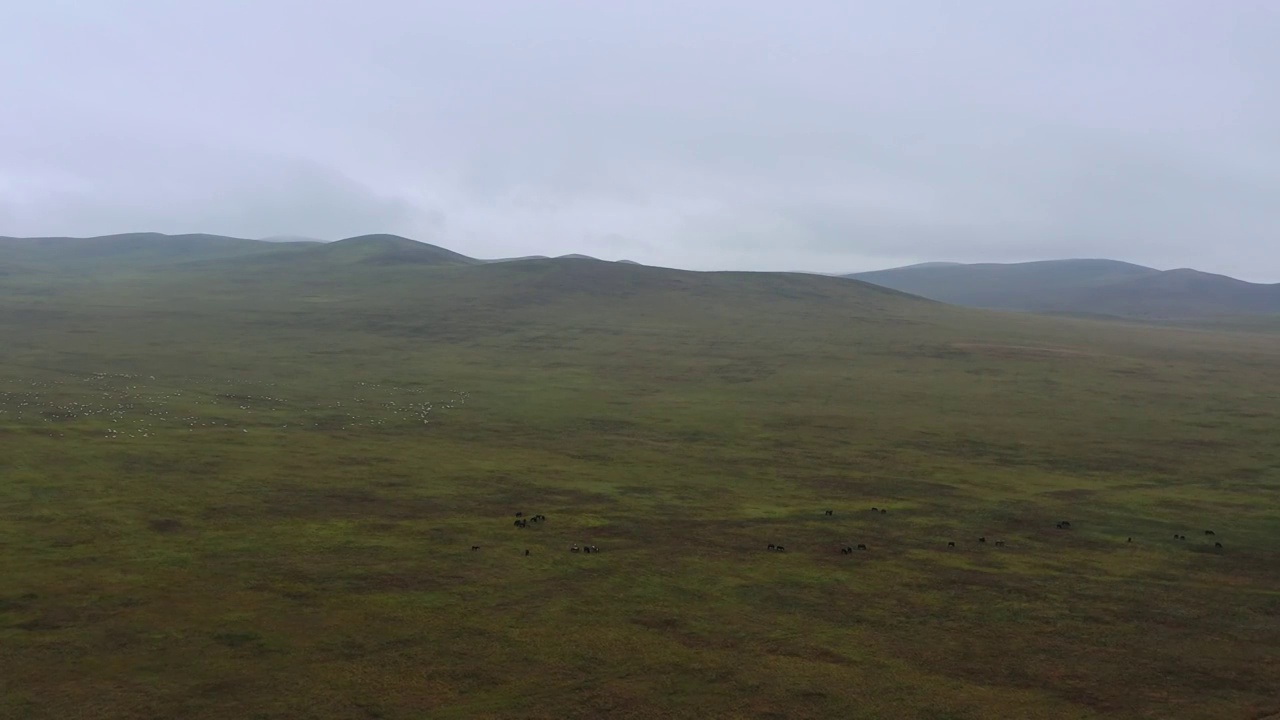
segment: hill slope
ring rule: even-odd
[[[1225,276],[1188,269],[1177,269],[1134,278],[1121,282],[1104,283],[1087,290],[1080,290],[1062,299],[1058,305],[1080,311],[1150,319],[1240,315],[1280,314],[1280,285],[1255,284]]]
[[[348,238],[314,247],[298,259],[319,260],[341,264],[363,264],[386,265],[404,264],[419,265],[467,265],[476,264],[480,261],[437,246],[390,234],[375,234]]]
[[[994,309],[1063,314],[1098,315],[1159,320],[1190,319],[1224,315],[1280,313],[1280,285],[1261,285],[1187,269],[1166,271],[1110,260],[1062,260],[1012,264],[933,264],[854,274],[844,276],[953,304]]]
[[[22,238],[0,237],[0,267],[10,264],[44,272],[105,273],[151,269],[183,263],[269,254],[295,248],[312,246],[317,243],[282,243],[204,234],[167,235],[159,233],[130,233],[86,238],[55,237],[45,238]]]
[[[203,234],[168,235],[159,233],[131,233],[85,238],[61,237],[22,238],[0,237],[0,277],[30,273],[61,273],[102,275],[143,272],[163,268],[217,272],[219,267],[228,270],[278,272],[283,265],[306,264],[323,266],[382,265],[438,266],[512,262],[546,259],[544,255],[484,260],[474,258],[434,245],[391,234],[370,234],[329,242],[289,236],[249,239]],[[559,259],[596,259],[582,254],[569,254]]]
[[[0,292],[0,678],[0,718],[436,717],[603,718],[1256,718],[1276,707],[1280,545],[1276,488],[1280,338],[975,311],[839,278],[771,273],[698,273],[602,262],[547,260],[474,265],[364,262],[387,245],[355,243],[316,261],[213,261],[90,283],[51,275],[33,295]],[[547,518],[518,527],[515,513]]]

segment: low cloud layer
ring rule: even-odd
[[[679,267],[849,271],[927,260],[996,261],[1105,256],[1164,267],[1191,266],[1257,280],[1280,281],[1280,90],[1280,8],[1264,0],[1214,4],[1191,0],[1091,0],[1054,4],[1018,0],[776,3],[757,0],[629,3],[552,0],[543,3],[281,0],[176,3],[159,0],[72,0],[8,8],[0,78],[0,235],[90,235],[139,230],[336,238],[369,232],[395,232],[485,257],[578,252]]]

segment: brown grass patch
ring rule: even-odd
[[[1098,357],[1097,353],[1091,353],[1071,348],[1041,346],[976,343],[952,343],[951,347],[961,351],[973,354],[1006,359],[1048,359],[1068,357],[1084,358],[1089,357]]]

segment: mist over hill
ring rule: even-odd
[[[1186,268],[1167,271],[1109,259],[1068,259],[1006,264],[932,262],[885,270],[839,276],[949,304],[1007,311],[1161,321],[1196,321],[1211,318],[1280,314],[1280,285],[1259,284]],[[636,265],[632,260],[605,261],[583,254],[487,259],[475,258],[435,245],[392,234],[370,234],[329,242],[281,237],[260,240],[204,234],[129,233],[86,238],[0,238],[0,277],[17,278],[54,274],[100,276],[166,270],[255,273],[304,273],[306,268],[329,268],[335,272],[358,266],[411,267],[443,267],[557,261]]]
[[[1070,259],[1008,264],[925,264],[843,276],[958,305],[1014,311],[1162,320],[1192,319],[1214,316],[1280,314],[1280,285],[1259,284],[1190,269],[1162,270],[1118,261],[1102,259]]]
[[[73,271],[103,271],[150,268],[214,261],[248,260],[275,265],[283,262],[349,264],[471,265],[549,259],[545,254],[507,258],[485,259],[470,257],[439,246],[392,234],[368,234],[329,242],[298,236],[276,236],[254,239],[204,234],[129,233],[89,237],[0,237],[0,272],[22,266],[54,272]],[[567,254],[557,259],[601,261],[585,254]],[[637,264],[629,260],[619,260],[624,263]]]

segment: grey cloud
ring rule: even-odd
[[[169,232],[205,232],[242,237],[297,235],[334,239],[367,232],[369,228],[432,230],[444,223],[441,215],[398,198],[381,195],[335,170],[302,160],[246,155],[230,158],[205,157],[199,167],[173,166],[162,156],[130,155],[100,167],[78,167],[62,174],[48,174],[42,184],[34,172],[21,177],[29,192],[0,195],[0,209],[10,234],[88,235],[143,230]]]
[[[379,231],[404,233],[480,256],[583,253],[677,266],[849,270],[922,260],[1010,260],[1092,255],[1280,280],[1280,250],[1273,241],[1280,176],[1278,7],[1263,0],[1216,5],[1195,0],[1084,0],[1060,5],[1009,0],[852,3],[841,0],[613,3],[555,0],[542,3],[280,0],[174,3],[157,0],[84,0],[15,4],[11,41],[0,46],[0,63],[23,71],[0,75],[0,96],[23,108],[0,117],[0,234],[95,233],[135,229],[336,236]]]

